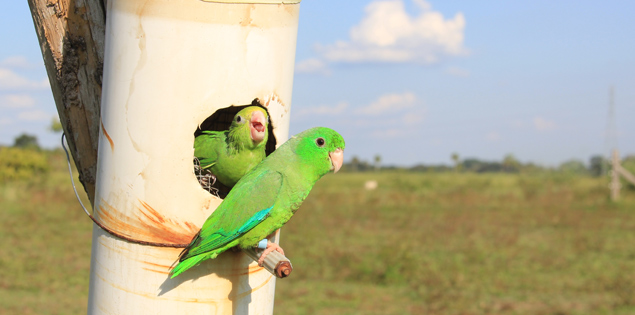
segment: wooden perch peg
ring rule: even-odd
[[[275,276],[279,278],[284,278],[290,275],[293,269],[290,261],[287,257],[276,251],[272,251],[266,256],[262,266],[268,271]],[[263,249],[255,249],[251,249],[243,250],[247,255],[255,261],[258,262],[263,251]]]

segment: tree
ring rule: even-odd
[[[13,146],[18,148],[29,149],[35,149],[39,150],[40,148],[38,141],[36,136],[24,133],[15,138]]]
[[[359,159],[357,156],[353,156],[351,162],[351,170],[354,172],[358,171],[359,169],[360,160]]]
[[[380,169],[381,167],[381,160],[382,160],[380,155],[378,153],[376,156],[375,154],[374,161],[375,165],[374,166],[376,171]]]
[[[50,127],[49,125],[49,130],[55,133],[62,132],[63,132],[63,128],[61,123],[59,119],[57,117],[53,117],[51,123]]]
[[[521,164],[515,157],[513,154],[507,154],[504,158],[502,164],[502,168],[504,172],[517,172],[520,170]]]
[[[595,155],[590,158],[589,168],[589,172],[592,176],[597,177],[605,175],[609,168],[609,165],[608,160],[606,160],[603,156],[599,155]]]
[[[565,162],[560,165],[558,169],[562,172],[570,174],[587,174],[588,172],[587,168],[586,167],[582,161],[577,160],[573,159]]]
[[[458,172],[459,171],[461,170],[461,167],[459,155],[458,153],[452,153],[451,158],[454,164],[454,170]]]

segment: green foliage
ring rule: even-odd
[[[630,155],[623,159],[621,162],[622,167],[630,173],[635,176],[635,155]],[[628,181],[623,181],[623,183],[626,183],[625,186],[631,190],[635,190],[635,185],[632,183]]]
[[[14,141],[14,147],[26,149],[38,149],[40,148],[36,136],[31,135],[24,133],[15,138]]]
[[[507,172],[519,172],[522,166],[521,162],[517,160],[515,156],[512,154],[508,154],[503,158],[502,165],[502,171]]]
[[[50,127],[49,125],[49,130],[55,133],[61,132],[63,131],[63,127],[58,117],[53,117],[51,123]]]
[[[26,149],[19,147],[0,147],[0,182],[4,182],[12,180],[16,180],[42,178],[50,169],[47,159],[46,153],[38,150],[30,149]]]
[[[635,175],[635,155],[631,155],[626,157],[621,161],[621,164],[626,170]]]
[[[381,166],[376,163],[374,169],[370,163],[355,156],[351,159],[349,163],[343,163],[342,172],[363,172],[372,170],[397,171],[428,172],[448,172],[452,171],[457,172],[480,173],[516,173],[533,174],[558,172],[566,174],[591,175],[597,177],[605,175],[610,168],[609,162],[603,156],[599,155],[592,156],[590,161],[588,169],[583,162],[578,160],[570,160],[563,163],[556,168],[548,167],[537,165],[531,162],[525,163],[520,162],[513,154],[508,154],[503,157],[502,161],[489,161],[473,158],[460,159],[458,153],[452,153],[451,157],[453,164],[452,166],[441,164],[418,164],[411,167],[385,166]],[[625,163],[635,171],[635,156],[631,156],[626,158],[623,163]]]
[[[609,169],[610,168],[609,161],[604,158],[603,156],[599,155],[595,155],[590,158],[590,162],[589,171],[591,175],[597,177],[606,175],[606,173]]]
[[[563,163],[559,166],[558,170],[561,172],[568,174],[577,174],[582,175],[587,174],[590,172],[589,171],[586,167],[582,161],[577,160],[573,159],[575,160],[570,160]]]

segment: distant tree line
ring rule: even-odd
[[[576,159],[568,160],[555,167],[547,167],[538,165],[531,162],[523,163],[511,154],[505,155],[501,161],[490,161],[473,158],[460,159],[458,153],[452,153],[451,158],[453,165],[439,164],[419,164],[409,167],[389,165],[381,165],[382,159],[380,155],[375,155],[371,162],[353,156],[349,161],[344,163],[342,167],[343,172],[397,171],[420,172],[488,173],[520,173],[553,172],[575,175],[588,175],[596,177],[608,174],[610,167],[609,161],[601,155],[595,155],[590,158],[588,164]],[[44,174],[50,169],[46,159],[48,150],[44,150],[40,147],[36,136],[24,133],[16,137],[12,146],[0,146],[0,182],[7,180],[32,177],[36,174]],[[635,154],[625,157],[621,162],[621,166],[635,174]],[[53,121],[50,130],[54,132],[61,132],[59,122]]]
[[[600,155],[595,155],[590,158],[587,164],[580,160],[574,159],[566,161],[555,167],[548,167],[535,164],[531,162],[523,163],[511,154],[505,155],[501,161],[493,161],[483,160],[476,158],[470,158],[460,159],[458,154],[454,153],[451,157],[454,165],[438,164],[419,164],[409,167],[380,165],[381,159],[379,155],[375,156],[374,163],[361,159],[355,155],[348,162],[344,163],[342,170],[349,172],[360,172],[384,170],[397,170],[417,172],[458,172],[481,173],[518,173],[541,172],[557,172],[571,174],[598,176],[606,175],[610,169],[610,164],[608,160]],[[623,158],[622,165],[626,168],[635,171],[635,155]]]

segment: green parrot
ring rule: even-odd
[[[331,170],[337,172],[341,167],[343,162],[344,138],[330,128],[316,127],[295,135],[271,154],[237,183],[218,207],[207,219],[199,232],[184,251],[180,254],[178,264],[170,271],[171,279],[204,260],[215,258],[221,253],[235,246],[246,248],[253,247],[287,222],[299,207],[317,181]],[[266,248],[259,261],[261,265],[267,254],[274,250],[284,253],[276,243],[266,242]]]
[[[212,173],[219,182],[231,189],[242,176],[259,163],[266,157],[265,149],[268,138],[268,114],[261,106],[250,106],[240,110],[234,117],[231,125],[227,131],[203,131],[201,135],[196,137],[194,143],[194,156],[199,160],[201,168]]]

